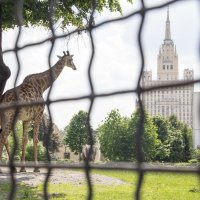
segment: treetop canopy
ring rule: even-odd
[[[72,25],[81,28],[87,25],[91,11],[93,10],[92,7],[93,0],[60,0],[55,2],[57,3],[51,5],[54,11],[53,18],[54,24],[59,20],[61,27],[64,28],[68,25]],[[50,4],[48,0],[24,0],[22,5],[23,19],[23,26],[40,26],[49,27],[49,22]],[[16,24],[15,8],[15,1],[11,0],[7,0],[0,3],[2,7],[2,25],[3,29],[14,28]],[[96,11],[100,13],[102,12],[104,8],[108,9],[112,12],[118,12],[122,13],[120,2],[119,0],[97,0]],[[132,3],[132,0],[126,0],[131,3]]]

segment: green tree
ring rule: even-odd
[[[166,140],[168,137],[170,129],[170,124],[167,118],[166,118],[162,116],[155,116],[151,119],[153,119],[153,122],[156,126],[157,127],[158,139],[162,140],[160,141],[162,142],[166,141]]]
[[[154,161],[169,161],[170,153],[170,144],[167,142],[163,142],[162,144],[161,140],[156,150],[156,154],[154,158]]]
[[[59,148],[62,144],[61,132],[57,126],[56,124],[51,122],[51,127],[50,125],[50,121],[47,115],[45,114],[43,117],[43,119],[40,125],[39,132],[40,137],[42,142],[43,142],[44,147],[48,148],[49,152],[52,154],[59,151]],[[48,142],[48,137],[50,133],[49,141]]]
[[[51,131],[50,128],[50,121],[47,115],[45,113],[43,117],[43,118],[40,124],[38,137],[39,141],[41,141],[44,147],[48,148],[50,154],[54,154],[54,153],[59,151],[59,147],[62,145],[62,141],[61,132],[57,126],[56,124],[51,122]],[[30,131],[29,132],[29,140],[31,139],[32,141],[33,137],[33,134],[34,124],[32,124],[32,127]],[[47,143],[48,135],[49,136],[49,140]]]
[[[118,160],[122,161],[135,160],[136,158],[136,152],[135,148],[136,144],[135,137],[136,132],[139,126],[140,116],[140,111],[139,109],[134,112],[130,118],[125,118],[120,115],[118,110],[113,110],[108,116],[102,125],[100,125],[98,129],[98,133],[100,144],[101,150],[105,157],[109,159],[114,161]],[[159,143],[156,126],[154,125],[152,120],[150,116],[145,112],[144,119],[144,131],[142,135],[142,149],[144,153],[145,157],[145,161],[153,160],[156,155],[156,150],[159,145]]]
[[[100,143],[100,147],[101,151],[105,157],[106,158],[113,161],[126,161],[133,160],[133,134],[129,132],[128,131],[128,119],[124,117],[121,116],[118,110],[112,110],[108,115],[103,124],[100,125],[98,129],[98,135]]]
[[[192,157],[191,155],[192,161],[199,162],[200,164],[200,149],[192,149]]]
[[[140,129],[140,134],[142,134],[142,146],[145,158],[145,161],[150,161],[154,159],[156,155],[157,151],[157,149],[159,146],[160,140],[158,139],[157,128],[154,124],[152,119],[147,112],[144,112],[144,119],[143,130],[143,134]],[[140,109],[137,109],[132,115],[130,119],[129,126],[129,132],[134,134],[134,136],[135,136],[137,129],[138,131],[141,114]],[[134,142],[135,144],[135,141]]]
[[[170,126],[171,130],[183,130],[183,129],[185,125],[186,124],[179,120],[178,119],[175,115],[171,115],[173,116],[168,117],[169,122],[171,126],[171,128]]]
[[[54,153],[59,151],[59,147],[61,147],[62,143],[61,137],[61,133],[57,126],[55,125],[57,124],[52,123],[51,130],[51,132],[49,132],[49,127],[50,129],[49,125],[47,125],[45,131],[43,135],[43,141],[42,139],[44,147],[48,148],[48,149],[51,154],[55,154]],[[50,133],[49,142],[48,140],[48,136]]]
[[[183,162],[187,162],[191,159],[192,155],[192,131],[186,124],[183,129],[183,134],[182,132],[183,138],[183,142],[184,146],[183,151]]]
[[[6,83],[6,82],[10,75],[10,70],[5,64],[3,60],[2,49],[2,31],[6,29],[13,28],[17,25],[17,26],[22,25],[29,27],[30,26],[43,26],[49,28],[51,23],[55,24],[59,22],[61,28],[65,29],[67,26],[72,25],[80,29],[88,25],[88,21],[90,21],[90,13],[92,13],[93,8],[93,4],[91,0],[68,0],[70,1],[63,0],[55,1],[56,3],[53,3],[54,1],[44,0],[29,0],[19,1],[8,0],[4,1],[0,1],[0,99]],[[122,12],[119,0],[103,0],[98,2],[96,6],[96,11],[100,13],[106,8],[113,12]],[[20,16],[22,14],[23,16],[23,22],[16,15]],[[53,14],[51,21],[50,19],[50,14]],[[132,0],[127,0],[127,1],[132,3]],[[22,2],[22,6],[18,5]],[[22,12],[20,14],[20,7]]]
[[[186,162],[191,158],[192,142],[192,130],[184,123],[177,119],[177,117],[173,115],[169,117],[169,121],[171,128],[171,134],[169,135],[168,142],[170,145],[170,156],[169,161],[174,162]]]
[[[160,146],[157,150],[157,155],[154,159],[160,161],[177,162],[186,162],[191,158],[192,140],[192,132],[190,128],[184,123],[179,120],[178,120],[176,116],[173,115],[167,118],[166,118],[159,116],[157,116],[153,117],[154,124],[157,126],[158,136],[160,140]]]
[[[168,141],[168,142],[170,146],[170,154],[169,161],[172,162],[179,162],[183,161],[183,150],[184,146],[182,136],[182,134],[180,130],[174,130],[174,132],[173,130],[169,136]]]
[[[27,145],[26,154],[26,160],[29,161],[33,161],[34,159],[34,146],[32,141],[29,141]],[[44,146],[43,147],[42,142],[39,142],[38,145],[37,153],[38,155],[38,161],[46,161],[47,159],[46,154],[46,150]]]
[[[160,140],[158,147],[156,151],[156,155],[154,159],[158,161],[167,161],[169,160],[170,152],[170,146],[168,140],[168,138],[171,132],[170,127],[171,129],[171,126],[168,119],[162,116],[154,116],[152,119],[157,128],[158,139]]]
[[[49,134],[48,130],[49,122],[47,115],[44,115],[44,119],[43,120],[44,124],[41,123],[40,128],[39,141],[40,141],[38,145],[38,159],[43,161],[47,159],[46,156],[46,152],[45,147],[46,145],[51,154],[52,154],[60,149],[58,148],[60,147],[62,142],[61,139],[61,135],[60,131],[57,126],[53,123],[52,124],[52,131],[48,145],[47,144],[46,140],[47,134]],[[16,126],[16,130],[17,148],[16,150],[14,159],[16,160],[20,160],[21,159],[22,149],[23,129],[23,127],[22,122],[17,122]],[[26,159],[30,161],[33,161],[34,159],[33,146],[33,129],[35,127],[32,127],[32,128],[29,132],[29,139],[26,151]],[[14,141],[13,132],[11,132],[8,139],[9,145],[11,152],[12,152],[14,145]],[[4,157],[6,157],[5,155],[7,154],[5,150],[4,151]]]
[[[16,149],[14,157],[15,160],[19,160],[21,159],[22,149],[23,132],[23,126],[22,122],[18,121],[15,127],[15,131],[17,143]],[[12,153],[14,149],[15,146],[13,145],[15,144],[14,139],[13,130],[10,135],[8,137],[8,141],[10,153]],[[7,157],[7,153],[4,147],[4,153],[3,157]]]
[[[16,127],[15,125],[15,130],[17,142],[16,150],[14,158],[16,160],[20,160],[21,158],[22,150],[22,146],[23,130],[23,126],[21,122],[17,122]],[[12,131],[8,138],[9,148],[11,153],[13,152],[14,148],[14,137],[13,133],[14,135],[13,131]]]
[[[75,114],[70,121],[69,125],[65,127],[64,132],[65,136],[64,140],[66,145],[71,149],[71,151],[80,156],[83,146],[87,144],[91,144],[91,142],[88,131],[89,130],[88,125],[88,113],[82,110]],[[93,136],[93,145],[95,141],[95,137],[94,132],[90,126]]]

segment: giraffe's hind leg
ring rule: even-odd
[[[4,146],[4,144],[8,153],[9,159],[12,157],[10,157],[10,153],[9,151],[7,139],[10,133],[12,124],[12,120],[10,119],[5,120],[6,123],[2,123],[2,132],[0,134],[0,163],[2,160],[2,155]],[[14,172],[15,172],[14,168],[13,171]],[[1,168],[0,171],[1,173]]]
[[[22,164],[26,164],[25,163],[26,147],[28,142],[28,130],[30,123],[29,121],[25,121],[24,123],[23,121],[23,132],[22,147],[22,156],[21,158]],[[20,172],[26,172],[26,170],[24,166],[22,168],[21,166]]]
[[[33,139],[34,147],[34,161],[36,165],[38,161],[38,158],[37,145],[39,141],[38,139],[39,127],[42,120],[43,115],[44,107],[39,107],[37,117],[35,118],[34,125],[34,135]],[[34,172],[40,172],[40,171],[38,167],[35,167]]]

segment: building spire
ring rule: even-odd
[[[169,5],[167,8],[167,20],[169,23]]]
[[[165,40],[171,40],[171,36],[170,27],[169,12],[169,7],[168,5],[167,12],[167,18],[166,23],[165,36]]]

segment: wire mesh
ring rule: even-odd
[[[108,20],[102,22],[94,25],[93,21],[94,15],[98,1],[92,0],[92,11],[89,18],[88,26],[82,29],[81,31],[85,31],[89,32],[90,44],[92,50],[87,70],[87,76],[90,88],[90,94],[81,96],[54,100],[50,100],[50,95],[52,91],[51,86],[47,98],[45,101],[38,101],[27,103],[16,102],[11,105],[0,105],[0,111],[13,107],[18,108],[33,105],[45,105],[47,106],[50,119],[50,123],[52,120],[50,106],[51,104],[61,102],[77,101],[87,99],[91,102],[88,111],[88,117],[87,121],[88,127],[88,132],[91,144],[89,155],[93,152],[92,151],[93,140],[90,120],[94,102],[97,98],[101,98],[124,94],[137,94],[139,105],[141,109],[140,124],[136,133],[136,146],[137,164],[129,163],[118,163],[94,164],[89,163],[89,157],[87,158],[85,163],[73,164],[74,163],[58,164],[52,164],[48,150],[47,153],[48,163],[14,163],[13,160],[18,143],[17,144],[16,134],[14,134],[14,142],[15,146],[9,166],[11,175],[11,190],[8,199],[14,199],[16,191],[16,182],[14,174],[14,167],[33,167],[46,168],[48,171],[44,183],[44,199],[49,199],[48,191],[47,191],[49,179],[52,169],[58,168],[73,169],[84,169],[87,180],[88,192],[87,199],[89,200],[93,199],[94,195],[93,187],[91,181],[91,169],[120,170],[125,170],[136,171],[139,176],[135,192],[133,199],[141,200],[141,190],[144,178],[146,172],[163,172],[186,173],[193,173],[199,176],[200,172],[200,168],[196,167],[191,168],[177,167],[155,166],[149,165],[144,163],[144,157],[142,149],[142,138],[144,119],[144,110],[142,102],[141,95],[144,92],[163,88],[183,86],[200,82],[200,79],[176,83],[142,88],[140,83],[145,64],[145,60],[142,36],[145,21],[147,13],[149,13],[167,6],[190,0],[177,0],[167,1],[164,3],[150,7],[146,7],[144,0],[141,0],[141,8],[129,14],[116,19]],[[140,55],[140,69],[136,87],[132,89],[120,90],[114,92],[100,93],[96,93],[91,72],[93,67],[93,63],[96,49],[95,42],[93,35],[93,31],[104,26],[108,26],[112,23],[129,19],[136,16],[140,16],[140,24],[138,32],[137,30],[138,40],[138,47]],[[76,30],[57,36],[55,32],[53,24],[53,18],[56,5],[58,1],[54,0],[49,0],[49,11],[47,17],[47,19],[50,25],[49,29],[50,29],[52,36],[41,41],[20,46],[19,47],[19,42],[21,35],[21,31],[23,16],[23,0],[15,0],[15,15],[18,26],[18,34],[16,39],[14,48],[8,49],[3,52],[5,54],[10,52],[14,52],[17,62],[17,73],[15,81],[15,87],[16,85],[21,68],[21,64],[19,58],[19,52],[29,47],[38,46],[50,41],[51,45],[48,56],[49,68],[51,68],[51,57],[53,49],[55,45],[55,41],[59,39],[69,37],[80,32],[80,30]],[[49,141],[50,134],[52,130],[52,126],[50,126],[47,142],[47,144]],[[0,167],[8,167],[8,165],[1,163]],[[16,111],[14,122],[16,121],[17,111]],[[13,129],[15,133],[14,123],[13,122]],[[0,1],[1,4],[7,1]],[[17,90],[15,94],[17,98]]]

